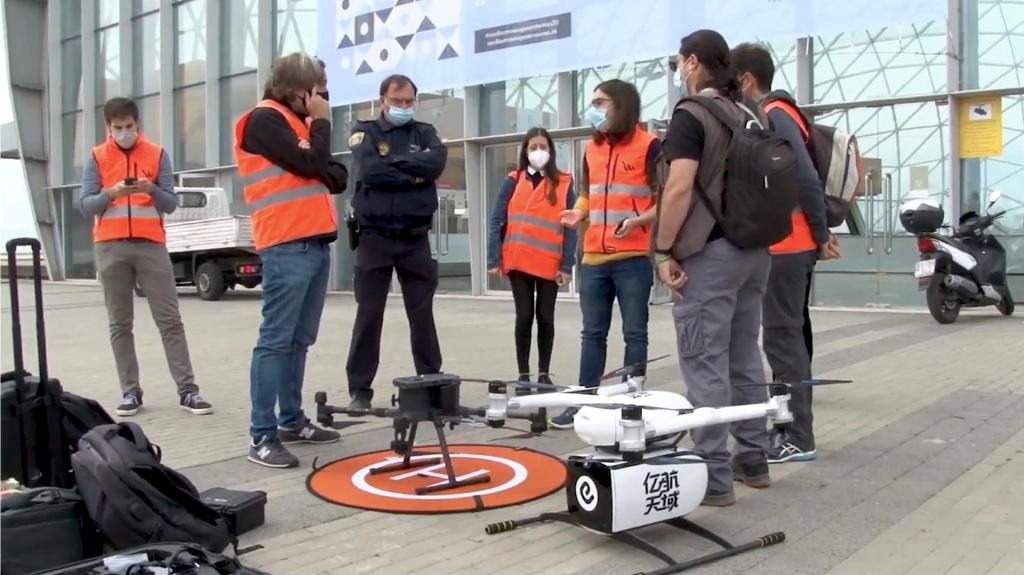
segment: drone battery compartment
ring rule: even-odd
[[[404,377],[393,380],[394,385],[398,388],[398,404],[401,411],[408,414],[413,414],[425,417],[429,414],[454,417],[459,415],[459,387],[460,379],[456,375],[438,374],[411,377]]]

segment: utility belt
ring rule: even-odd
[[[348,236],[350,248],[354,251],[358,247],[361,235],[366,234],[376,235],[392,239],[405,240],[409,240],[428,235],[432,226],[423,226],[412,228],[391,228],[382,226],[364,225],[359,224],[354,213],[348,212],[345,216],[345,223],[348,230]]]

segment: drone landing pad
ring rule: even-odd
[[[417,495],[415,489],[446,482],[445,466],[440,463],[379,473],[370,473],[375,468],[402,460],[393,451],[385,450],[343,458],[315,469],[307,479],[307,488],[315,495],[329,502],[350,507],[390,513],[429,514],[472,512],[525,503],[548,495],[563,487],[567,475],[564,463],[561,459],[529,449],[477,444],[449,445],[456,478],[467,479],[486,472],[490,477],[487,482]],[[438,446],[416,446],[416,453],[439,453]],[[436,456],[419,455],[413,461]]]

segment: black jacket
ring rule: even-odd
[[[402,126],[394,126],[381,117],[375,120],[356,121],[349,139],[356,179],[353,207],[359,226],[398,229],[413,229],[429,226],[438,205],[435,181],[442,175],[447,159],[447,148],[440,140],[433,125],[414,121]]]

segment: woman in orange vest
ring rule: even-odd
[[[641,103],[639,93],[634,85],[620,80],[608,80],[596,86],[590,106],[585,113],[585,120],[595,128],[593,138],[587,143],[582,172],[585,178],[576,207],[563,213],[563,224],[573,227],[587,221],[582,261],[579,270],[579,289],[583,323],[579,385],[596,387],[605,368],[608,333],[613,312],[613,303],[617,298],[622,319],[625,353],[624,366],[640,365],[641,374],[647,358],[648,303],[653,282],[653,268],[649,258],[651,230],[656,214],[657,164],[660,153],[660,140],[639,126]],[[576,408],[570,408],[550,421],[553,427],[561,429],[572,428]]]
[[[576,201],[571,176],[558,170],[553,141],[545,129],[537,127],[527,131],[521,146],[517,170],[510,173],[501,186],[489,221],[488,268],[490,275],[508,277],[512,289],[516,312],[515,335],[516,351],[520,381],[528,381],[533,318],[537,319],[539,365],[538,380],[543,383],[551,383],[548,374],[554,339],[554,310],[559,287],[568,284],[575,260],[576,231],[564,228],[560,220],[562,212],[572,207]],[[529,388],[520,388],[521,393]]]

